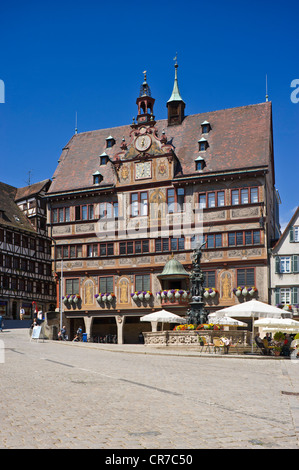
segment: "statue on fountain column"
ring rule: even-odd
[[[190,288],[192,299],[190,303],[190,308],[187,313],[188,314],[189,322],[193,324],[198,323],[203,323],[207,321],[207,315],[204,308],[204,298],[203,300],[204,286],[203,288],[205,278],[204,274],[201,269],[200,263],[202,255],[202,249],[206,242],[204,242],[201,246],[194,250],[192,257],[193,267],[192,271],[190,274]]]

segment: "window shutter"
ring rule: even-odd
[[[292,305],[297,304],[298,304],[298,288],[296,287],[292,287],[291,290],[291,303]]]
[[[298,255],[293,255],[292,258],[292,272],[294,273],[298,273]]]
[[[280,302],[280,292],[279,288],[275,288],[275,303],[277,306]]]
[[[294,242],[294,230],[293,226],[290,227],[289,236],[289,240],[290,242]]]
[[[276,256],[275,261],[275,273],[280,273],[280,257],[278,256]]]

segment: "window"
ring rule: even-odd
[[[72,295],[79,294],[79,280],[78,278],[76,279],[66,279],[65,284],[66,295]]]
[[[209,209],[211,207],[215,207],[215,193],[208,193],[208,205]]]
[[[149,251],[149,240],[138,240],[134,241],[130,241],[120,242],[119,247],[119,254],[121,255],[134,254],[148,253]]]
[[[12,236],[12,232],[7,231],[6,234],[6,243],[11,244],[12,244],[13,237]]]
[[[207,121],[203,121],[205,122],[201,123],[202,131],[203,134],[208,133],[210,131],[211,127],[209,122]]]
[[[255,203],[259,202],[258,199],[258,190],[257,186],[252,188],[244,188],[231,190],[231,204],[234,205],[242,204]]]
[[[61,223],[70,221],[70,209],[69,207],[66,207],[62,208],[58,208],[52,209],[52,223]]]
[[[99,280],[99,292],[102,293],[109,293],[113,292],[114,288],[113,283],[113,276],[110,276],[106,277],[100,277]]]
[[[246,269],[237,269],[237,285],[240,286],[254,286],[255,284],[254,268],[248,268]]]
[[[118,216],[118,203],[116,202],[101,202],[99,206],[99,215],[100,219],[105,217],[110,218],[117,218]]]
[[[216,287],[216,278],[215,271],[204,271],[205,278],[204,283],[204,287]]]
[[[291,257],[280,257],[280,273],[290,273],[291,271]]]
[[[98,255],[98,244],[91,244],[87,245],[87,257],[97,257]]]
[[[168,213],[172,213],[175,212],[175,190],[173,189],[168,189],[167,192],[167,199],[168,209]]]
[[[195,162],[196,166],[196,170],[199,171],[203,170],[203,169],[205,165],[205,161],[203,160],[199,160]]]
[[[232,190],[231,194],[232,196],[232,202],[231,200],[232,205],[238,205],[239,203],[239,190]]]
[[[134,193],[132,194],[131,195],[131,216],[134,217],[139,215],[138,208],[138,193]]]
[[[218,191],[217,194],[217,206],[220,207],[225,205],[224,191]]]
[[[69,258],[81,258],[82,256],[82,245],[66,245],[64,246],[58,246],[56,249],[56,258],[59,259],[64,258],[62,259]]]
[[[100,243],[100,256],[113,256],[114,254],[114,244],[112,243]]]
[[[215,192],[200,193],[198,197],[199,207],[202,208],[206,208],[221,207],[225,206],[225,192],[223,191],[213,191]]]
[[[149,274],[146,274],[142,275],[135,275],[135,291],[150,291],[150,276]]]
[[[199,151],[205,151],[208,145],[208,144],[207,140],[203,137],[198,141],[199,147]]]
[[[110,148],[114,146],[113,145],[115,144],[115,139],[111,136],[110,136],[106,138],[106,148]]]
[[[291,289],[289,288],[281,288],[280,291],[280,302],[286,304],[290,304],[291,302]]]
[[[168,190],[167,188],[167,195],[168,213],[172,213],[182,211],[184,210],[185,192],[184,188],[176,188],[178,189],[173,188],[169,188]]]
[[[250,202],[253,203],[257,203],[258,201],[258,189],[257,187],[255,188],[250,188]]]
[[[260,243],[260,231],[258,230],[249,230],[251,231],[229,232],[228,235],[228,246],[253,245],[261,244]]]
[[[100,158],[100,165],[106,165],[108,162],[108,155],[101,155]]]
[[[93,184],[95,185],[99,185],[103,179],[103,177],[100,173],[99,171],[98,171],[93,174]]]
[[[147,216],[148,214],[148,199],[147,192],[142,192],[140,195],[140,215],[143,216]]]
[[[185,240],[182,236],[181,238],[166,238],[160,239],[162,238],[155,239],[155,251],[157,252],[172,251],[180,251],[185,249]]]
[[[208,234],[206,237],[207,243],[206,247],[209,248],[217,248],[222,247],[222,234]]]
[[[132,217],[141,216],[147,216],[148,214],[148,193],[146,192],[142,192],[138,193],[132,193],[131,196],[131,215]]]
[[[248,189],[241,189],[241,204],[247,204],[249,202],[248,193]]]
[[[292,242],[299,242],[299,226],[291,226],[289,232],[289,241]]]
[[[206,194],[199,194],[199,207],[202,208],[206,208]]]
[[[93,219],[94,217],[94,209],[93,205],[83,205],[79,206],[75,206],[75,220],[86,220]]]

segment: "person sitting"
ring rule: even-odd
[[[284,356],[290,356],[290,347],[292,340],[289,334],[286,334],[283,346],[282,345],[282,350],[281,355]]]
[[[229,350],[229,349],[231,342],[228,338],[224,337],[221,337],[221,339],[224,345],[224,350],[225,354],[228,354]]]
[[[260,333],[257,333],[255,337],[255,341],[257,345],[262,351],[263,354],[267,355],[268,353],[268,349],[265,345],[263,340],[260,337]]]

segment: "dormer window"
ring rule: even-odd
[[[199,147],[199,151],[205,151],[207,149],[208,145],[208,141],[203,137],[199,140],[198,141]]]
[[[109,157],[105,152],[101,154],[100,157],[100,165],[106,165],[108,163]]]
[[[202,171],[205,166],[205,160],[200,156],[195,160],[196,170],[197,171]]]
[[[115,145],[115,140],[110,134],[110,136],[106,138],[106,148],[110,148],[113,147],[114,143]]]
[[[95,185],[99,185],[103,179],[103,177],[99,171],[96,171],[93,175],[93,184]]]
[[[205,121],[201,123],[202,131],[203,135],[204,134],[208,133],[211,129],[210,123],[207,121]]]

